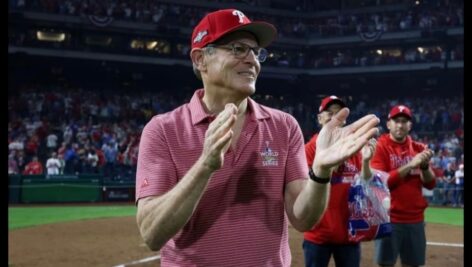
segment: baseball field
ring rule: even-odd
[[[126,203],[112,205],[108,204],[98,205],[60,205],[10,206],[8,210],[9,234],[8,262],[10,266],[137,266],[159,266],[159,253],[151,251],[145,246],[139,235],[135,219],[136,208],[133,204]],[[463,209],[441,208],[431,207],[426,210],[426,232],[428,241],[426,266],[433,267],[446,267],[464,266],[464,247]],[[303,256],[301,246],[303,235],[290,227],[290,245],[292,253],[292,267],[303,266]],[[375,266],[373,262],[373,242],[363,242],[362,247],[362,260],[361,265],[366,267]]]

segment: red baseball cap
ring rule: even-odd
[[[411,120],[412,116],[411,110],[406,106],[404,105],[397,105],[392,108],[388,115],[388,119],[390,119],[400,115],[402,115],[406,117]]]
[[[346,107],[346,105],[341,99],[334,95],[333,95],[326,97],[323,99],[319,108],[319,112],[322,112],[326,110],[329,106],[330,105],[335,103],[340,105],[342,107]]]
[[[277,33],[275,26],[269,23],[260,21],[251,22],[251,20],[240,11],[235,9],[225,9],[209,13],[202,19],[194,29],[192,34],[191,45],[192,48],[202,48],[209,44],[214,42],[228,34],[237,31],[248,31],[256,36],[259,46],[266,47],[275,40]]]

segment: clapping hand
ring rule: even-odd
[[[213,122],[211,122],[205,134],[205,138],[204,143],[203,152],[201,157],[204,163],[210,170],[214,171],[219,169],[223,166],[224,160],[224,155],[229,148],[233,136],[233,132],[231,129],[236,121],[237,107],[233,104],[227,104],[224,110],[220,112]]]
[[[343,108],[323,127],[318,136],[316,147],[316,155],[314,160],[313,169],[316,176],[321,177],[326,177],[330,176],[330,172],[332,167],[336,166],[357,152],[373,137],[379,132],[376,126],[379,122],[379,119],[374,115],[367,115],[347,126],[341,128],[349,114],[349,108]]]
[[[374,138],[371,138],[367,143],[367,144],[362,147],[361,152],[363,161],[370,161],[372,158],[374,154],[377,142],[378,141]]]
[[[434,154],[433,151],[427,148],[420,153],[416,154],[410,162],[411,166],[414,168],[415,168],[421,165],[424,166],[428,165],[430,160]]]

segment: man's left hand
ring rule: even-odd
[[[371,138],[378,134],[378,130],[375,126],[379,124],[379,119],[374,115],[367,115],[347,126],[341,128],[349,114],[349,108],[343,108],[323,127],[318,136],[316,146],[317,148],[313,166],[313,170],[316,176],[321,177],[330,177],[330,168],[341,163],[359,151],[368,141]]]

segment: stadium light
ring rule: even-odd
[[[48,32],[42,31],[37,31],[36,33],[37,39],[41,41],[58,42],[63,42],[65,39],[65,33],[61,32],[61,33]]]
[[[130,44],[130,47],[134,49],[140,49],[144,48],[144,42],[140,40],[132,40]]]
[[[149,50],[154,50],[156,46],[158,43],[157,41],[150,41],[146,42],[146,48]]]

